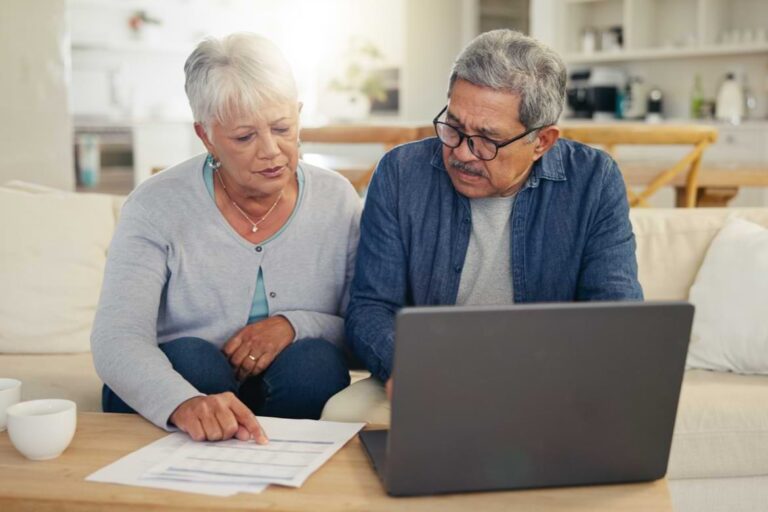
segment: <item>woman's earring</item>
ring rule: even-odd
[[[220,168],[222,163],[218,160],[211,154],[209,157],[210,159],[212,169],[216,170]]]

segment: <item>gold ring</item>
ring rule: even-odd
[[[255,362],[256,361],[256,357],[254,357],[254,356],[250,354],[247,356],[250,360]]]

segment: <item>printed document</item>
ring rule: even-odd
[[[269,484],[298,487],[361,429],[364,423],[345,423],[260,417],[259,421],[271,441],[266,445],[259,445],[252,441],[231,440],[216,442],[194,442],[184,433],[171,434],[132,453],[88,476],[85,480],[92,481],[159,488],[221,496],[228,496],[240,492],[259,493]]]

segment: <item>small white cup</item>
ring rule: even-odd
[[[0,432],[5,431],[7,422],[6,415],[6,410],[11,406],[19,402],[21,398],[21,381],[10,378],[0,378]]]
[[[10,440],[14,447],[26,457],[32,460],[46,460],[58,457],[69,445],[74,435],[76,428],[76,405],[73,401],[61,399],[45,399],[21,402],[12,406],[7,410],[7,424]]]

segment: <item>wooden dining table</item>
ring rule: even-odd
[[[690,124],[656,126],[645,123],[625,123],[599,124],[566,124],[561,128],[563,136],[601,147],[612,153],[618,144],[691,144],[694,150],[677,163],[646,158],[642,161],[618,161],[627,186],[631,204],[645,206],[650,195],[665,187],[673,187],[675,191],[675,205],[679,207],[695,207],[727,206],[742,187],[768,187],[768,162],[745,164],[710,164],[702,157],[708,146],[716,142],[717,134],[716,128]],[[380,152],[369,159],[313,151],[304,155],[310,163],[336,170],[348,178],[359,192],[363,194],[374,171],[377,159],[387,151],[399,144],[434,136],[433,125],[421,124],[402,125],[398,124],[377,125],[373,124],[340,124],[305,128],[301,132],[301,141],[317,144],[379,144]],[[633,191],[637,188],[642,190],[638,193]]]
[[[751,164],[741,164],[723,165],[703,164],[699,172],[695,195],[695,207],[727,207],[730,201],[736,197],[741,188],[751,187],[768,189],[768,163],[753,163]],[[660,170],[661,166],[652,162],[630,162],[623,163],[619,162],[621,171],[628,187],[639,186],[646,186]],[[670,184],[675,190],[675,207],[686,207],[686,176],[678,175],[671,180]]]

